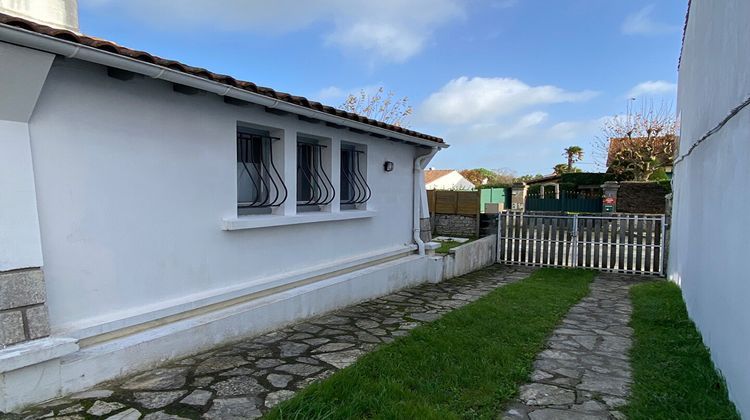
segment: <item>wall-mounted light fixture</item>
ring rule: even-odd
[[[384,171],[389,172],[393,171],[394,167],[394,163],[391,161],[385,161],[383,167],[384,167]]]

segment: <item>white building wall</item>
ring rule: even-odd
[[[225,104],[220,97],[208,94],[185,95],[173,92],[171,84],[140,77],[125,82],[107,77],[104,67],[59,58],[54,64],[30,124],[30,128],[52,332],[67,333],[259,283],[270,278],[412,243],[412,170],[415,147],[300,121],[294,116],[276,116],[256,107],[242,107]],[[232,231],[222,231],[222,219],[236,216],[236,124],[240,121],[367,145],[368,181],[374,193],[366,208],[377,213],[371,218]],[[381,169],[384,161],[394,161],[394,171],[387,173]]]
[[[28,124],[53,59],[52,55],[0,42],[0,272],[10,270],[32,267],[42,266],[42,257]]]
[[[750,318],[748,266],[750,227],[747,223],[750,200],[747,183],[750,176],[750,106],[735,116],[719,131],[694,149],[692,153],[675,167],[673,220],[669,267],[669,278],[681,285],[690,315],[700,330],[715,363],[727,380],[730,396],[744,416],[750,416]],[[678,105],[681,121],[680,155],[685,154],[697,140],[714,127],[750,95],[750,29],[745,18],[750,16],[750,2],[743,0],[731,0],[719,2],[694,0],[691,7],[682,56],[679,78]]]
[[[78,0],[0,0],[0,12],[7,14],[21,17],[35,21],[45,25],[71,30],[77,32],[79,29],[78,16]]]
[[[475,190],[475,185],[469,181],[458,172],[454,171],[437,179],[425,185],[427,190]]]

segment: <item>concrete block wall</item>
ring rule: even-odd
[[[50,332],[47,309],[45,305],[46,297],[44,277],[41,269],[33,268],[0,272],[0,348],[30,340],[49,336]]]

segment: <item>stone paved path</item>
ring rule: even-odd
[[[618,409],[626,403],[631,382],[631,371],[628,356],[633,331],[628,325],[632,309],[628,293],[629,286],[646,279],[630,276],[601,273],[591,285],[591,293],[572,308],[560,326],[554,331],[547,344],[547,348],[537,356],[529,383],[521,387],[518,400],[508,406],[503,418],[539,420],[558,419],[596,420],[603,419],[622,419],[626,417]]]
[[[293,396],[296,391],[353,363],[356,359],[379,345],[408,334],[411,329],[475,300],[498,287],[527,277],[532,269],[517,267],[496,266],[438,284],[427,284],[362,303],[267,334],[180,360],[150,371],[30,409],[19,418],[56,418],[61,419],[106,418],[114,420],[138,419],[151,420],[193,418],[215,419],[256,418],[278,403]]]

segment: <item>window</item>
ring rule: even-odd
[[[281,205],[286,199],[288,194],[287,189],[274,163],[273,144],[278,138],[270,137],[268,132],[264,131],[245,128],[239,128],[237,135],[237,181],[238,193],[237,197],[238,213],[246,214],[269,213],[272,207]]]
[[[372,192],[366,181],[366,178],[361,165],[361,160],[365,158],[365,152],[352,145],[342,144],[341,151],[341,200],[342,208],[354,208],[358,205],[366,202],[370,199]]]
[[[323,151],[326,146],[321,144],[314,139],[300,138],[297,145],[297,201],[298,209],[303,210],[319,210],[321,206],[329,205],[335,197],[335,190],[324,168],[323,161]]]

